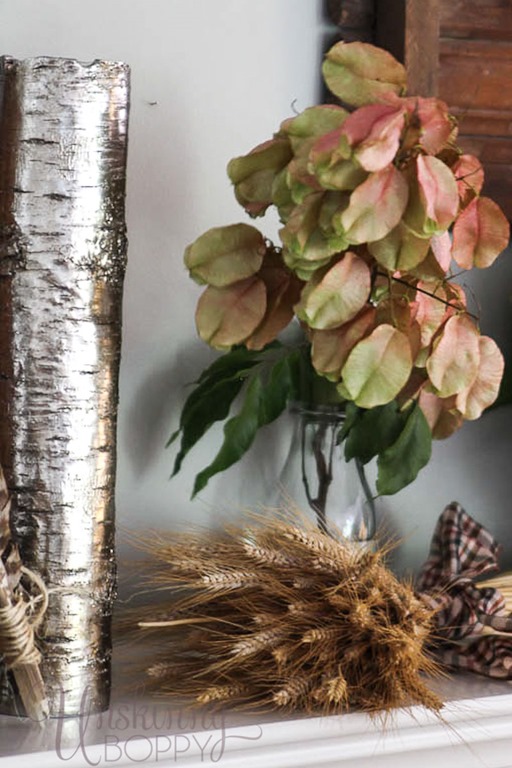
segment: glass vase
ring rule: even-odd
[[[279,481],[280,495],[304,512],[313,512],[319,529],[331,535],[359,542],[367,542],[374,537],[376,524],[374,500],[364,472],[364,468],[359,460],[354,459],[347,462],[344,456],[344,447],[339,439],[345,416],[343,405],[339,404],[320,405],[297,402],[290,406],[294,424],[292,437],[287,457]]]

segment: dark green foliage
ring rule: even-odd
[[[182,411],[179,428],[170,438],[168,446],[181,435],[180,447],[174,463],[173,475],[179,471],[188,452],[215,422],[225,420],[223,442],[213,461],[197,475],[194,485],[193,496],[202,490],[211,478],[239,461],[251,446],[259,429],[277,419],[291,401],[317,394],[316,381],[319,377],[312,368],[305,349],[286,347],[275,341],[259,352],[237,347],[216,360],[202,374],[186,401]],[[431,452],[431,433],[421,410],[415,403],[402,411],[394,401],[388,404],[365,410],[350,402],[346,402],[346,418],[340,430],[339,441],[345,440],[345,456],[346,460],[357,459],[364,465],[377,456],[377,492],[383,495],[393,494],[413,481],[421,468],[428,462]],[[239,394],[243,397],[237,413],[228,418],[234,402]],[[308,374],[314,376],[312,383],[307,384]]]
[[[430,429],[419,406],[415,403],[401,411],[395,400],[388,404],[367,410],[360,409],[352,403],[347,403],[347,418],[340,438],[345,440],[345,460],[359,459],[364,465],[377,456],[377,492],[381,495],[392,495],[412,482],[430,459],[432,438]]]
[[[288,401],[298,396],[299,387],[301,354],[299,349],[288,350],[275,342],[260,351],[250,351],[243,348],[236,348],[225,354],[204,371],[184,405],[179,428],[170,438],[168,446],[181,435],[180,448],[174,464],[173,475],[180,470],[183,460],[189,451],[214,423],[228,418],[234,400],[245,386],[244,397],[239,412],[225,422],[223,444],[211,464],[197,475],[194,486],[193,496],[203,489],[212,476],[223,471],[239,460],[251,446],[259,428],[274,421],[286,408]],[[280,356],[273,359],[268,355],[279,350]]]

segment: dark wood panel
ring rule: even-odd
[[[405,6],[406,0],[323,0],[323,13],[325,20],[336,28],[335,32],[329,34],[329,42],[341,39],[348,41],[358,40],[370,42],[389,51],[400,61],[404,62],[405,32]]]
[[[502,40],[512,40],[512,0],[441,0],[440,17],[441,35],[447,37],[457,37]]]
[[[479,156],[485,168],[484,193],[494,199],[512,220],[512,0],[325,0],[326,15],[336,26],[338,38],[370,40],[390,51],[408,66],[408,92],[423,95],[435,95],[437,82],[437,95],[446,102],[460,122],[459,143],[463,150]]]
[[[419,96],[436,96],[438,91],[439,32],[439,0],[429,0],[428,7],[428,13],[425,12],[425,0],[406,0],[405,53],[405,64],[407,72],[407,89],[408,93]]]
[[[450,106],[469,107],[491,110],[504,110],[509,111],[512,103],[512,44],[477,40],[471,41],[462,41],[441,39],[440,52],[439,94]]]
[[[405,4],[405,0],[376,0],[375,9],[375,26],[374,43],[378,46],[390,51],[402,64],[405,60],[405,19],[406,15]]]
[[[484,110],[459,108],[452,105],[450,111],[457,117],[459,122],[460,132],[469,135],[480,135],[502,137],[508,137],[512,136],[512,110]]]
[[[512,138],[498,137],[493,137],[478,135],[465,135],[461,134],[459,137],[459,143],[465,150],[477,156],[484,165],[490,163],[506,165],[512,165]]]
[[[325,0],[324,5],[325,12],[329,20],[340,29],[341,37],[347,41],[354,40],[372,41],[374,34],[375,12],[375,0]]]
[[[485,165],[485,181],[483,193],[493,199],[502,209],[507,217],[512,221],[512,164],[507,164],[489,163]]]

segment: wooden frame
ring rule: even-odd
[[[492,197],[512,220],[512,0],[391,0],[325,0],[325,10],[330,21],[338,27],[338,39],[369,41],[388,50],[406,65],[409,92],[421,96],[437,96],[446,102],[459,121],[459,143],[463,151],[477,155],[484,166],[486,179],[484,194]]]

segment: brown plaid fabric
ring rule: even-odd
[[[498,678],[512,679],[512,615],[507,610],[503,596],[497,589],[480,587],[475,580],[482,575],[499,570],[497,558],[500,548],[493,536],[480,524],[467,514],[457,502],[453,502],[445,508],[436,525],[428,558],[421,570],[416,586],[423,600],[436,611],[436,632],[435,651],[443,663],[454,668],[465,669]],[[497,636],[496,632],[510,633],[510,638],[503,634]]]

